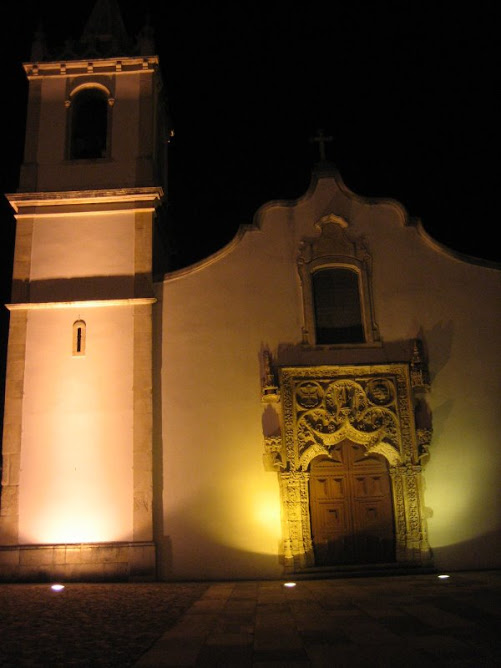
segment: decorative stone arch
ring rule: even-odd
[[[111,92],[109,88],[103,84],[97,81],[88,81],[78,85],[71,89],[69,96],[67,100],[66,106],[70,106],[73,99],[82,91],[92,89],[101,91],[108,101],[108,104],[113,105],[114,101],[112,97]]]
[[[278,471],[281,496],[284,564],[286,572],[296,572],[315,565],[311,531],[309,496],[309,471],[311,463],[318,456],[330,457],[330,450],[337,444],[346,439],[363,446],[368,454],[379,454],[387,460],[391,481],[391,489],[394,512],[396,563],[420,565],[429,559],[430,555],[422,506],[421,461],[423,450],[422,435],[415,428],[411,379],[412,368],[406,364],[387,365],[353,366],[286,367],[280,370],[279,384],[283,429],[280,449],[276,435],[267,445],[272,469]]]

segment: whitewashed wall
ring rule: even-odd
[[[398,362],[407,341],[422,337],[428,355],[433,387],[428,399],[433,412],[434,432],[430,459],[425,469],[425,502],[430,542],[437,567],[474,568],[499,565],[499,496],[500,458],[498,454],[499,414],[499,271],[460,260],[427,238],[418,227],[406,225],[406,212],[395,202],[372,203],[350,194],[337,177],[324,177],[297,203],[272,203],[261,209],[256,219],[259,229],[242,231],[229,246],[199,265],[165,276],[162,293],[162,400],[163,498],[160,560],[162,577],[263,577],[279,575],[280,509],[277,477],[263,470],[262,407],[260,403],[260,352],[265,345],[281,360],[294,364],[337,364],[357,362],[353,350],[301,350],[302,301],[296,263],[300,239],[318,235],[313,223],[329,213],[340,215],[349,223],[348,234],[354,239],[363,240],[372,257],[375,312],[383,346],[359,351],[358,362]]]

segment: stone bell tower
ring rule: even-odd
[[[152,529],[152,310],[152,232],[155,213],[162,200],[165,175],[164,149],[168,132],[158,60],[154,54],[150,28],[144,28],[135,46],[129,42],[116,1],[98,0],[78,43],[67,42],[59,56],[49,55],[42,34],[36,35],[31,61],[23,66],[30,83],[24,160],[18,193],[8,196],[17,220],[7,371],[0,532],[0,577],[88,579],[147,579],[155,576],[155,552]]]

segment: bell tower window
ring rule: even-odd
[[[77,93],[72,100],[71,105],[70,148],[69,157],[74,160],[83,159],[99,159],[107,156],[108,118],[108,102],[107,95],[99,88],[90,87],[83,89]]]

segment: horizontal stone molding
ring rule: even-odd
[[[44,77],[63,77],[87,74],[91,71],[96,75],[110,74],[123,76],[143,72],[153,72],[157,70],[159,61],[157,55],[143,55],[139,56],[126,56],[103,58],[59,59],[47,62],[41,61],[24,63],[23,67],[29,80]]]
[[[156,298],[128,298],[126,299],[111,299],[95,300],[73,301],[51,302],[18,303],[12,304],[5,304],[6,308],[11,311],[20,310],[31,310],[73,308],[91,308],[117,306],[136,306],[152,304],[156,302]]]

